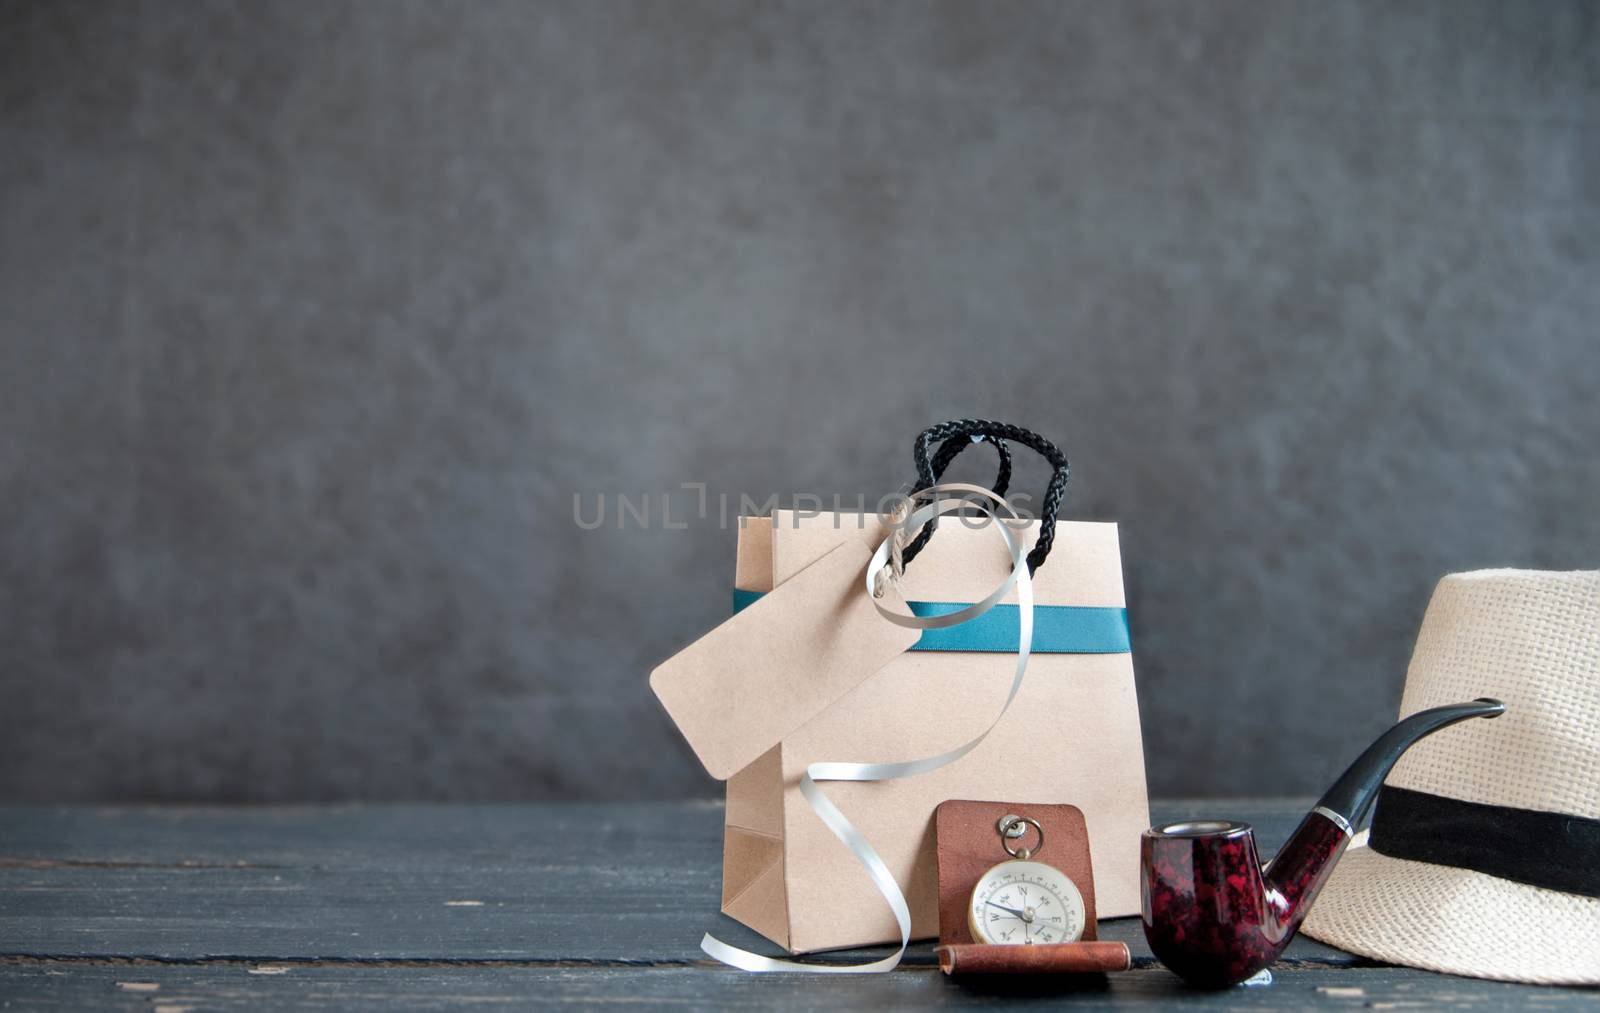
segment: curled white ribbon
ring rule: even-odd
[[[911,501],[932,500],[908,517],[905,529],[912,532],[939,515],[974,506],[989,510],[995,530],[1001,535],[1012,558],[1012,570],[1004,582],[983,600],[953,613],[929,617],[910,616],[886,609],[873,594],[875,577],[889,558],[893,537],[886,538],[876,549],[865,574],[865,591],[887,620],[908,628],[944,628],[976,618],[1000,602],[1012,586],[1016,586],[1019,617],[1019,645],[1012,685],[1000,712],[984,731],[968,742],[940,754],[911,761],[885,763],[823,762],[809,764],[799,783],[800,792],[819,818],[860,862],[894,914],[902,937],[897,953],[883,959],[856,965],[818,964],[772,958],[726,944],[707,933],[702,940],[700,949],[718,961],[752,972],[881,973],[894,969],[901,961],[911,938],[911,914],[902,890],[877,852],[824,793],[817,781],[883,781],[923,774],[957,761],[981,744],[999,723],[1020,691],[1029,658],[1033,628],[1033,591],[1022,545],[1002,518],[995,517],[986,504],[972,502],[971,496],[983,497],[1019,520],[1014,510],[990,489],[954,482],[913,493]],[[944,493],[966,494],[954,499],[941,498]]]

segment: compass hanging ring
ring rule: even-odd
[[[1044,842],[1044,832],[1039,822],[1029,817],[1007,816],[1002,819],[998,828],[1002,839],[1002,846],[1009,856],[1026,861],[1041,850]],[[1023,847],[1013,851],[1008,839],[1023,837],[1030,824],[1038,835],[1038,843],[1033,848]]]

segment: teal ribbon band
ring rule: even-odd
[[[1035,653],[1100,654],[1129,653],[1131,648],[1126,608],[1036,605],[1034,609],[1034,636],[1031,650]],[[948,628],[923,630],[920,640],[909,649],[920,651],[940,651],[1016,653],[1019,639],[1019,613],[1016,605],[1000,604],[972,620]],[[941,616],[967,607],[971,603],[908,601],[912,613],[919,617]],[[733,589],[733,611],[735,615],[762,597],[763,592]]]

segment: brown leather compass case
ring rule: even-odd
[[[1096,940],[1096,913],[1089,839],[1082,811],[1071,805],[949,800],[939,805],[935,812],[940,934],[939,959],[945,973],[1072,973],[1126,970],[1130,965],[1130,953],[1125,943]],[[1044,845],[1033,858],[1059,869],[1078,886],[1085,904],[1085,925],[1082,939],[1078,942],[1029,946],[979,944],[973,940],[967,920],[967,907],[973,888],[985,872],[1007,858],[996,824],[1007,814],[1033,818],[1044,830]]]

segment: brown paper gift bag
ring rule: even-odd
[[[1015,661],[1014,642],[1004,651],[911,650],[899,655],[794,729],[728,780],[722,910],[794,953],[898,941],[896,922],[867,875],[806,804],[796,785],[808,764],[819,761],[888,762],[928,756],[971,738],[995,718],[1009,688]],[[1053,653],[1036,634],[1025,686],[998,726],[976,750],[945,768],[897,781],[828,784],[826,793],[872,844],[906,892],[917,939],[937,934],[938,916],[932,815],[938,803],[951,798],[1011,798],[1077,805],[1087,818],[1100,917],[1135,915],[1139,909],[1139,835],[1150,823],[1131,653]],[[778,512],[769,518],[743,518],[740,529],[735,587],[743,592],[768,592],[852,539],[874,547],[888,534],[876,515]],[[1057,606],[1121,610],[1125,605],[1116,525],[1108,523],[1059,522],[1048,564],[1035,573],[1037,612]],[[976,521],[945,521],[906,575],[903,592],[912,602],[976,602],[1008,574],[1012,562],[999,538]],[[1039,529],[1036,521],[1017,532],[1031,548]]]

